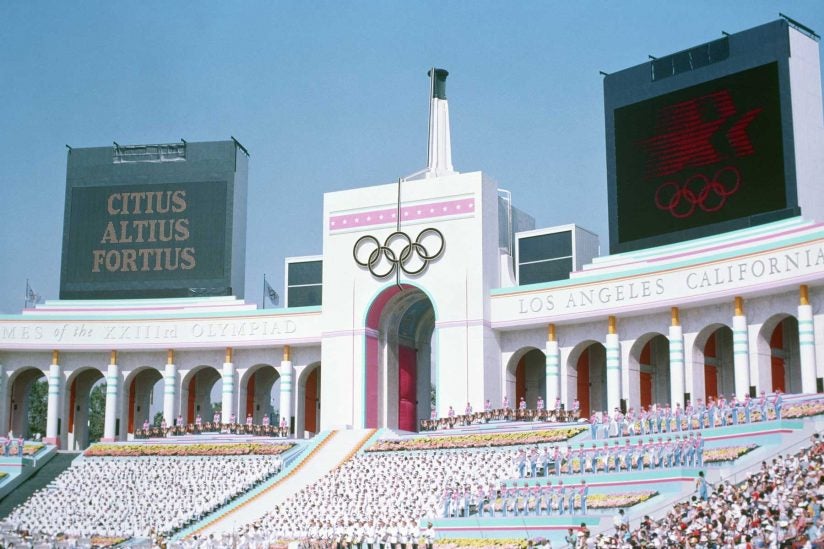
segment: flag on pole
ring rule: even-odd
[[[273,289],[266,279],[264,274],[264,288],[266,295],[270,301],[272,305],[277,306],[279,303],[279,296],[277,292]]]
[[[34,291],[30,284],[27,278],[26,284],[25,307],[36,304],[40,302],[41,296]]]

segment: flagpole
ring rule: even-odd
[[[262,302],[262,308],[265,309],[266,295],[266,275],[264,272],[263,279]]]
[[[29,284],[29,280],[27,277],[26,282],[25,300],[24,303],[24,309],[26,309],[28,305],[29,290],[30,286]]]

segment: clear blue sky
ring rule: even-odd
[[[321,253],[322,194],[328,191],[392,182],[423,167],[426,160],[428,97],[427,69],[433,65],[448,68],[454,166],[458,171],[484,171],[513,193],[515,203],[535,216],[539,227],[575,222],[600,234],[604,250],[607,242],[603,90],[599,70],[610,72],[646,61],[648,54],[663,55],[776,19],[781,11],[824,34],[824,0],[663,2],[659,1],[428,2],[3,2],[0,6],[0,313],[20,312],[26,279],[49,300],[58,298],[67,144],[78,147],[187,141],[223,140],[234,134],[251,152],[249,184],[246,299],[260,304],[262,275],[267,272],[278,291],[282,290],[283,257]]]

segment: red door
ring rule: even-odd
[[[785,393],[785,371],[784,358],[773,356],[771,359],[772,390],[773,392],[780,390]]]
[[[305,412],[304,429],[312,433],[317,433],[317,413],[318,391],[318,368],[315,368],[309,375],[306,381],[304,408]]]
[[[518,408],[521,398],[526,396],[525,361],[525,357],[522,357],[519,361],[516,370],[516,392],[512,406],[516,409]],[[554,405],[554,403],[549,403],[550,405]]]
[[[704,365],[705,385],[705,399],[709,399],[709,397],[718,397],[717,374],[717,367],[710,365]]]
[[[577,369],[577,396],[581,411],[581,417],[587,418],[591,415],[590,404],[590,391],[589,352],[589,348],[581,354],[578,360]],[[546,403],[551,407],[555,403]]]
[[[771,356],[772,389],[774,393],[778,389],[785,393],[785,367],[784,358],[777,356]],[[784,350],[783,341],[784,321],[782,321],[775,328],[771,336],[770,342],[771,352],[779,351],[780,352]]]
[[[399,372],[399,392],[398,415],[398,429],[408,431],[417,431],[416,396],[416,358],[417,354],[415,349],[401,345],[398,348]]]
[[[640,393],[641,405],[646,408],[651,405],[652,401],[651,395],[652,389],[652,384],[651,373],[641,372],[640,375]]]

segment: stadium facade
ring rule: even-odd
[[[512,205],[512,197],[481,172],[459,173],[452,166],[445,70],[432,69],[428,168],[394,183],[325,194],[323,204],[323,254],[286,260],[285,308],[262,310],[231,293],[200,288],[231,288],[243,259],[244,214],[246,162],[235,145],[190,144],[233,156],[231,174],[217,158],[209,169],[186,171],[187,159],[159,146],[124,167],[120,147],[88,150],[105,160],[111,179],[98,181],[104,190],[139,182],[142,166],[171,193],[180,182],[194,195],[199,181],[232,181],[221,187],[221,256],[207,276],[153,284],[138,272],[162,252],[139,253],[127,264],[119,221],[107,240],[105,212],[101,211],[105,252],[80,247],[93,271],[97,257],[105,278],[81,280],[86,299],[60,299],[0,319],[0,427],[26,432],[27,396],[33,383],[44,376],[49,383],[46,438],[70,449],[88,445],[88,391],[102,378],[106,379],[105,439],[126,439],[148,418],[154,384],[163,383],[163,417],[169,424],[211,414],[211,389],[221,380],[224,416],[261,418],[276,409],[298,434],[343,426],[415,430],[434,406],[437,415],[509,401],[579,403],[583,413],[661,403],[682,404],[715,395],[824,391],[824,134],[817,35],[785,18],[605,77],[611,255],[598,256],[598,237],[576,225],[535,230],[532,218]],[[92,299],[100,289],[129,292],[125,299]],[[76,259],[64,245],[64,267]],[[194,297],[168,297],[169,288]],[[272,399],[272,386],[279,380],[279,395]],[[67,221],[73,216],[67,191]],[[123,214],[116,201],[110,215]],[[75,182],[70,168],[67,189]]]

